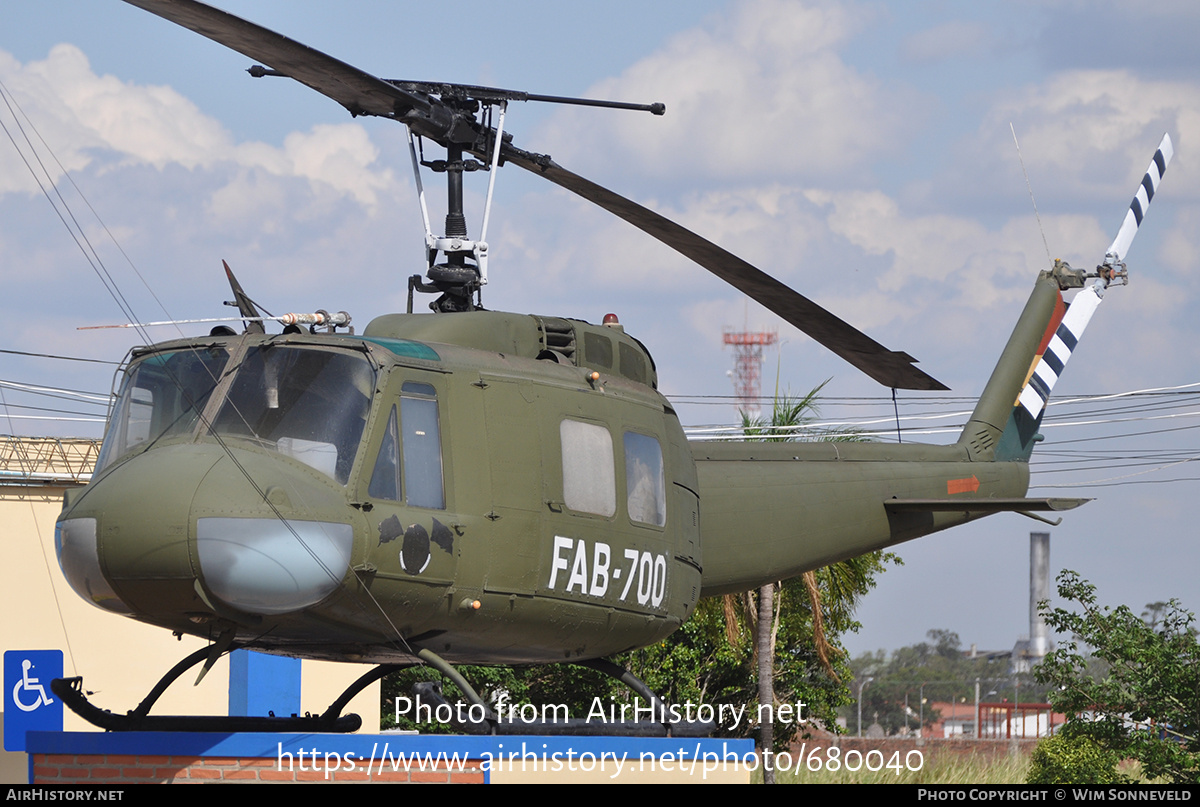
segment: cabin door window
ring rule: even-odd
[[[624,441],[628,513],[632,521],[661,527],[666,524],[666,498],[662,451],[658,440],[648,435],[626,431],[624,435]]]
[[[445,509],[440,431],[436,394],[432,385],[416,382],[405,382],[402,388],[400,423],[402,428],[403,472],[407,502],[413,506],[437,509]]]
[[[560,425],[562,456],[564,500],[567,507],[574,511],[610,517],[616,513],[615,453],[611,434],[605,426],[573,420],[563,420]]]
[[[431,385],[407,381],[402,388],[399,409],[392,407],[368,488],[368,494],[374,498],[405,502],[412,506],[434,509],[445,509],[445,501],[439,419],[435,389]]]

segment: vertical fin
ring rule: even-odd
[[[967,447],[973,460],[986,461],[999,458],[998,447],[1011,425],[1014,404],[1031,375],[1043,347],[1047,343],[1064,309],[1060,288],[1051,272],[1041,272],[1026,304],[979,400],[958,441]]]
[[[1068,307],[1040,355],[1036,364],[1017,400],[1017,406],[1036,419],[1040,418],[1055,384],[1076,347],[1101,300],[1095,286],[1090,286],[1079,292]]]

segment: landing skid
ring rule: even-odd
[[[409,664],[380,664],[358,678],[321,715],[252,717],[242,716],[149,715],[150,710],[167,688],[185,672],[205,660],[201,678],[223,653],[238,648],[234,644],[223,647],[204,647],[187,656],[167,672],[135,709],[122,715],[92,705],[82,687],[82,677],[54,679],[50,688],[71,710],[88,722],[107,731],[218,732],[311,732],[344,733],[358,731],[363,722],[357,714],[341,715],[342,710],[366,687],[390,673],[413,666]],[[640,679],[622,667],[601,658],[578,663],[621,681],[648,705],[639,708],[657,719],[642,720],[594,721],[582,717],[532,722],[499,717],[451,664],[425,648],[417,654],[420,659],[449,677],[483,718],[476,721],[451,720],[451,725],[464,733],[479,735],[507,735],[524,734],[596,736],[678,737],[708,737],[717,727],[712,721],[687,721],[670,717],[674,712]],[[444,705],[452,715],[460,712],[443,697],[440,685],[431,681],[415,685],[413,692],[433,708]]]
[[[123,715],[99,708],[89,702],[82,686],[82,676],[51,681],[51,690],[75,713],[93,725],[109,731],[248,732],[328,732],[345,733],[357,731],[363,724],[358,714],[340,715],[342,711],[362,689],[389,673],[410,665],[379,665],[360,677],[349,687],[321,715],[252,717],[246,716],[149,715],[150,709],[166,689],[182,674],[202,661],[208,660],[205,670],[216,660],[211,647],[205,647],[187,656],[164,675],[137,708]]]

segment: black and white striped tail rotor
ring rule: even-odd
[[[1143,218],[1173,155],[1173,145],[1168,133],[1164,134],[1119,230],[1116,237],[1106,252],[1105,265],[1114,265],[1123,261],[1137,232]]]
[[[1051,323],[1049,338],[1041,355],[1037,357],[1034,370],[1018,397],[1016,411],[1023,410],[1034,423],[1038,422],[1053,388],[1103,297],[1104,290],[1116,278],[1125,278],[1124,259],[1158,186],[1173,155],[1173,146],[1169,134],[1165,134],[1145,174],[1115,239],[1107,251],[1103,265],[1099,266],[1095,282],[1081,290],[1068,305],[1060,321]]]
[[[1068,306],[1061,320],[1056,326],[1043,352],[1037,359],[1035,368],[1018,397],[1016,409],[1023,409],[1035,422],[1041,416],[1053,388],[1102,299],[1098,291],[1102,284],[1097,283],[1080,291]]]

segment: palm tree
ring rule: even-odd
[[[775,706],[774,688],[775,648],[782,609],[783,592],[780,582],[760,586],[754,605],[752,592],[725,596],[726,630],[732,644],[737,637],[736,603],[740,595],[747,621],[755,627],[754,657],[757,666],[759,703]],[[829,383],[829,378],[802,396],[776,395],[769,420],[742,412],[743,432],[750,439],[765,441],[859,441],[867,439],[850,431],[830,429],[806,429],[819,415],[818,401],[821,390]],[[828,641],[824,626],[821,582],[825,583],[841,607],[853,607],[873,564],[853,559],[819,570],[806,572],[800,577],[808,596],[813,614],[812,631],[814,648],[823,669],[836,681],[841,681],[829,659],[835,649]],[[760,725],[760,749],[771,749],[773,742],[772,708]],[[774,771],[764,767],[764,784],[774,784]]]

